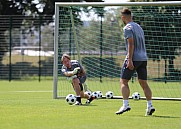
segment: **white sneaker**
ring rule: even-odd
[[[119,115],[127,111],[130,111],[131,109],[131,107],[129,106],[123,106],[116,112],[114,112],[118,115]]]
[[[155,112],[155,108],[152,106],[146,109],[145,117],[146,116],[151,115],[153,115],[151,114]]]
[[[81,105],[83,104],[77,101],[72,105]]]

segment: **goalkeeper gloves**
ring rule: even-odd
[[[75,68],[73,71],[66,72],[69,74],[73,74],[73,75],[77,74],[78,70],[80,70],[80,67]]]
[[[73,74],[77,74],[78,70],[80,70],[80,67],[78,67],[73,70]]]

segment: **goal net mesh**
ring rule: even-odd
[[[82,64],[86,71],[87,75],[86,83],[91,91],[102,91],[103,95],[108,91],[112,91],[115,96],[121,96],[120,87],[120,71],[125,58],[125,44],[123,36],[123,27],[125,26],[121,20],[120,15],[120,10],[124,8],[130,8],[133,14],[133,20],[139,24],[143,28],[145,35],[145,39],[148,57],[149,57],[147,69],[148,71],[148,83],[151,88],[153,93],[153,97],[158,98],[181,98],[181,32],[181,6],[174,5],[174,6],[167,5],[159,6],[135,6],[134,4],[129,6],[123,6],[119,5],[115,6],[92,6],[82,6],[80,5],[64,6],[58,5],[58,15],[54,18],[58,22],[56,27],[58,27],[57,37],[58,48],[54,48],[57,50],[57,57],[54,58],[58,60],[56,66],[57,64],[57,85],[54,84],[57,89],[53,92],[57,92],[57,97],[63,97],[70,93],[74,93],[72,86],[61,73],[61,69],[62,65],[60,59],[63,53],[68,53],[71,57],[71,59],[79,60]],[[144,94],[138,82],[136,73],[135,73],[129,83],[131,94],[136,91],[140,93],[143,98]]]

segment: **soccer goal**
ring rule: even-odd
[[[114,3],[98,3],[100,2],[90,3],[83,2],[77,3],[63,3],[55,2],[55,23],[54,46],[54,69],[53,98],[58,98],[65,97],[67,94],[74,93],[72,86],[61,73],[61,69],[62,65],[60,59],[63,53],[66,53],[70,55],[72,60],[73,59],[79,60],[85,69],[87,74],[87,79],[86,83],[88,88],[92,91],[102,91],[103,95],[108,91],[113,91],[115,98],[121,98],[119,78],[120,80],[120,70],[125,57],[125,43],[123,37],[123,29],[124,25],[120,18],[120,10],[124,8],[129,8],[133,14],[133,20],[139,24],[144,29],[145,35],[146,46],[149,59],[148,62],[148,81],[153,93],[153,99],[176,99],[181,100],[181,1],[173,1],[171,2],[136,2]],[[144,100],[144,94],[137,80],[137,76],[136,72],[129,83],[131,94],[134,92],[139,92]]]

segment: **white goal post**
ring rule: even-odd
[[[119,77],[121,66],[125,56],[124,53],[125,50],[122,30],[124,26],[119,17],[119,10],[125,7],[129,8],[133,11],[134,20],[142,26],[145,32],[145,37],[149,60],[148,63],[148,82],[153,92],[154,99],[169,99],[180,100],[181,98],[180,92],[181,92],[181,70],[181,33],[180,24],[181,18],[181,1],[169,1],[165,2],[122,2],[118,3],[92,2],[55,2],[55,20],[54,43],[54,58],[53,81],[53,99],[61,98],[65,98],[66,95],[70,93],[74,93],[70,83],[67,82],[65,77],[61,73],[61,65],[60,59],[62,54],[65,53],[70,54],[71,58],[79,60],[85,68],[87,73],[88,79],[87,78],[88,87],[94,91],[101,91],[105,94],[106,91],[113,91],[115,95],[115,98],[122,98],[119,87]],[[143,93],[136,79],[136,73],[130,82],[130,88],[131,92],[139,91],[141,94],[144,100]]]

